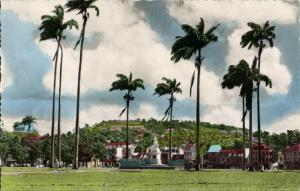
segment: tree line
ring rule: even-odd
[[[8,132],[4,131],[0,140],[0,145],[4,164],[10,155],[19,164],[29,164],[34,165],[38,159],[41,159],[44,165],[47,165],[47,161],[50,161],[51,147],[51,136],[48,134],[44,135],[40,135],[36,132]],[[105,148],[105,144],[109,141],[116,142],[126,142],[126,122],[118,121],[114,122],[104,121],[93,125],[86,125],[80,129],[79,158],[79,162],[87,162],[93,159],[104,160],[108,157],[114,154]],[[201,155],[205,155],[210,145],[215,144],[220,144],[222,148],[231,149],[243,149],[243,140],[241,130],[235,127],[220,124],[220,125],[208,123],[201,123],[200,150]],[[152,119],[147,120],[137,120],[128,122],[131,125],[145,126],[145,130],[139,133],[129,128],[129,142],[136,144],[135,152],[145,152],[148,147],[153,143],[153,131],[158,137],[159,145],[163,147],[169,146],[169,132],[165,127],[165,121]],[[262,137],[263,142],[270,145],[270,147],[276,151],[284,151],[290,145],[300,143],[300,132],[296,130],[288,130],[286,133],[272,134],[263,130]],[[179,147],[183,144],[189,143],[193,144],[196,125],[194,121],[183,121],[173,120],[173,147]],[[61,162],[66,166],[73,163],[73,159],[75,132],[62,133],[62,138],[61,147],[62,151]],[[116,125],[124,127],[117,131],[111,128]],[[253,137],[258,139],[258,132],[254,132]],[[56,134],[55,141],[57,147],[57,141],[58,137]]]

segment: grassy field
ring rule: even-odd
[[[235,191],[257,190],[300,191],[300,171],[289,171],[266,172],[262,173],[258,172],[253,173],[236,170],[204,170],[199,172],[172,170],[148,170],[129,172],[131,171],[120,171],[116,169],[89,169],[91,170],[82,169],[75,171],[68,169],[62,169],[59,171],[55,171],[47,169],[25,168],[2,168],[2,187],[3,191],[16,191],[20,190],[25,191],[84,191],[107,190],[117,191],[121,190],[134,191],[150,191],[154,190],[169,191],[186,190],[190,191],[211,190],[222,190]]]

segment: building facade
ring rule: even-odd
[[[284,160],[285,158],[284,164],[287,169],[300,169],[300,144],[298,144],[290,146],[285,150],[284,155]]]

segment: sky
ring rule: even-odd
[[[220,85],[229,65],[236,65],[240,59],[244,59],[250,63],[258,50],[242,49],[239,44],[242,34],[249,30],[247,22],[262,24],[269,20],[275,27],[276,38],[273,48],[266,48],[263,53],[261,71],[272,79],[273,89],[262,87],[261,93],[261,115],[262,129],[277,133],[300,128],[300,3],[296,0],[292,1],[274,0],[259,1],[253,0],[249,1],[225,0],[217,1],[173,0],[168,1],[158,0],[154,1],[100,0],[96,3],[100,10],[100,16],[96,17],[95,12],[91,10],[87,26],[83,57],[81,92],[80,125],[97,123],[103,120],[126,119],[118,116],[124,105],[123,96],[124,92],[109,92],[110,85],[116,78],[117,73],[129,74],[131,70],[135,78],[141,78],[145,81],[146,89],[136,91],[130,112],[130,119],[147,119],[152,118],[161,119],[168,103],[167,97],[152,96],[157,83],[161,82],[162,77],[175,78],[181,82],[182,94],[176,96],[177,100],[174,106],[174,115],[177,120],[195,120],[196,94],[194,86],[193,96],[189,98],[189,89],[190,81],[194,68],[193,59],[181,61],[175,64],[170,60],[171,54],[171,48],[176,36],[184,34],[181,29],[181,24],[189,24],[195,26],[202,17],[205,21],[206,28],[219,23],[220,25],[216,31],[218,41],[206,47],[202,52],[205,58],[201,72],[201,105],[200,120],[213,123],[232,125],[241,127],[241,111],[242,107],[238,89],[232,90],[223,90]],[[53,10],[55,5],[66,3],[62,0],[28,0],[24,1],[10,0],[3,0],[1,4],[1,54],[2,80],[1,84],[3,121],[5,129],[12,130],[12,124],[20,120],[26,115],[34,115],[38,120],[37,128],[42,134],[50,132],[51,124],[52,90],[54,65],[52,61],[56,46],[54,41],[39,41],[39,27],[42,15],[49,14]],[[66,132],[75,129],[75,108],[79,51],[73,49],[79,36],[79,30],[67,30],[63,42],[64,54],[62,92],[62,130]],[[81,17],[73,13],[65,13],[65,20],[74,19],[82,25]],[[256,107],[254,107],[254,129],[256,129]]]

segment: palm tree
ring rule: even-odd
[[[172,59],[175,63],[182,59],[189,59],[195,54],[199,54],[196,58],[195,65],[197,72],[197,93],[196,116],[196,141],[195,139],[196,145],[196,165],[195,170],[198,171],[200,162],[200,74],[201,64],[204,58],[201,54],[202,49],[212,42],[216,42],[218,37],[213,33],[219,25],[215,25],[205,32],[204,27],[204,21],[201,17],[199,24],[194,29],[192,26],[185,24],[181,25],[182,29],[185,33],[185,36],[180,36],[176,37],[176,40],[172,47],[171,56],[172,54],[171,61]],[[191,82],[190,91],[190,97],[192,92],[192,86],[194,81],[195,71],[194,71]]]
[[[173,104],[176,100],[176,99],[174,95],[176,93],[182,93],[182,91],[180,87],[180,82],[177,82],[176,79],[174,79],[172,80],[164,77],[161,79],[165,82],[157,84],[154,95],[157,94],[160,96],[166,95],[170,95],[169,101],[169,105],[166,111],[165,110],[165,115],[163,119],[166,118],[170,117],[169,134],[169,160],[171,160],[172,156],[171,157],[172,151],[172,127],[173,109]]]
[[[126,111],[127,111],[126,122],[126,159],[130,158],[129,157],[128,148],[129,137],[128,139],[128,132],[129,126],[128,128],[129,115],[129,111],[130,101],[134,100],[133,92],[137,90],[138,88],[145,89],[144,85],[143,84],[143,80],[141,79],[133,79],[132,77],[132,73],[131,71],[129,77],[123,74],[118,74],[116,75],[119,79],[113,82],[111,86],[110,91],[118,90],[123,91],[123,90],[127,91],[125,95],[123,97],[126,103],[126,105],[124,109],[121,112],[119,116],[123,116],[121,115]]]
[[[85,32],[87,21],[89,17],[89,9],[94,9],[96,12],[96,16],[99,16],[99,11],[98,7],[93,4],[98,0],[70,0],[66,3],[65,7],[67,8],[67,12],[73,11],[77,11],[77,14],[82,14],[83,24],[81,32],[79,39],[76,44],[74,50],[80,42],[80,50],[79,67],[78,71],[77,88],[77,93],[76,110],[76,114],[75,133],[75,152],[73,168],[78,170],[78,164],[79,144],[79,118],[80,98],[80,91],[81,71],[82,65],[83,49],[85,34]]]
[[[249,155],[249,170],[253,172],[253,163],[252,140],[252,103],[253,93],[256,89],[254,83],[258,81],[265,81],[266,85],[272,87],[272,83],[270,79],[265,75],[259,74],[256,68],[256,64],[257,60],[255,56],[251,69],[246,60],[241,60],[238,65],[234,66],[234,65],[229,66],[228,73],[223,77],[222,88],[232,89],[235,87],[240,87],[240,95],[243,101],[243,118],[242,116],[243,124],[243,143],[245,149],[245,118],[248,110],[249,112],[249,147],[250,151]],[[244,168],[245,163],[242,167]],[[244,155],[245,158],[245,152]],[[245,109],[246,106],[246,111]]]
[[[20,124],[25,125],[23,126],[28,125],[29,126],[27,132],[30,132],[31,126],[32,124],[36,124],[36,121],[37,119],[30,115],[26,115],[28,116],[25,116],[22,120]]]
[[[258,73],[260,73],[261,57],[262,52],[265,47],[267,42],[272,49],[273,45],[273,41],[276,37],[274,32],[275,28],[275,26],[270,26],[269,21],[268,21],[262,26],[261,26],[255,23],[249,22],[248,25],[251,29],[242,36],[240,44],[243,48],[247,46],[248,46],[248,49],[254,48],[258,48],[258,66],[257,64]],[[257,81],[257,113],[258,131],[259,163],[259,167],[262,172],[262,168],[263,170],[262,163],[261,142],[261,130],[260,109],[260,81]]]
[[[59,96],[58,119],[58,154],[59,161],[61,161],[61,149],[60,144],[61,146],[60,133],[60,117],[61,105],[60,101],[61,97],[61,91],[62,71],[63,51],[61,41],[64,37],[63,35],[63,31],[68,28],[72,29],[72,27],[78,28],[78,23],[73,19],[68,21],[64,23],[64,11],[63,6],[59,5],[51,12],[55,14],[53,16],[49,15],[43,15],[41,18],[42,22],[39,28],[41,31],[40,37],[40,41],[48,40],[51,39],[55,39],[57,43],[57,48],[53,60],[55,61],[54,74],[53,92],[52,101],[52,114],[51,137],[51,156],[50,167],[53,168],[54,166],[54,160],[55,156],[54,151],[54,143],[55,139],[54,134],[55,109],[56,82],[57,65],[59,52],[59,48],[61,51],[60,69],[59,80]]]
[[[13,126],[14,131],[17,127],[21,125],[21,122],[15,122],[13,125]]]

